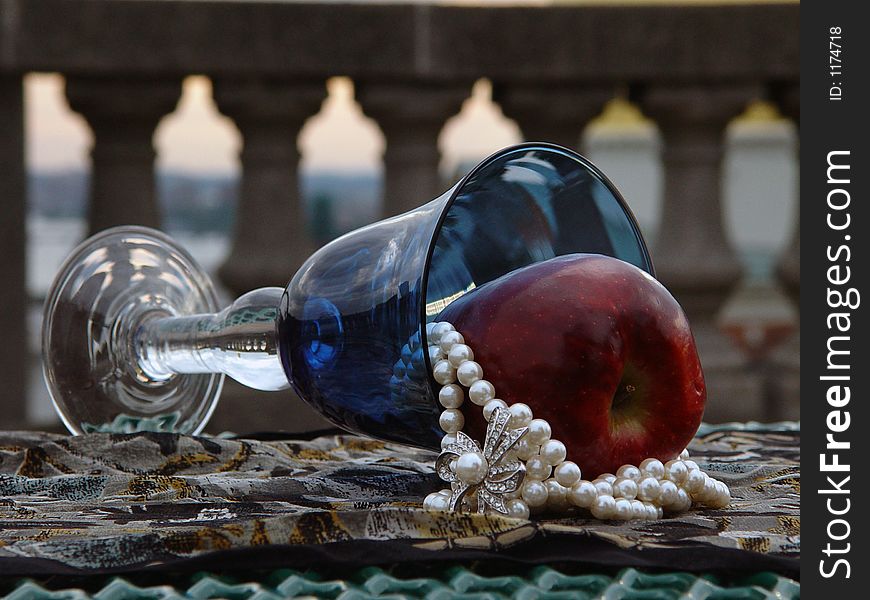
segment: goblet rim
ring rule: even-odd
[[[651,276],[656,277],[654,264],[637,220],[624,197],[614,183],[590,160],[575,150],[550,142],[527,141],[498,150],[479,162],[452,187],[450,194],[442,209],[429,242],[421,280],[423,300],[420,304],[420,331],[423,348],[428,347],[428,338],[426,330],[427,318],[426,312],[429,276],[436,244],[444,222],[455,202],[469,181],[481,171],[488,167],[495,161],[500,160],[511,154],[537,149],[560,153],[577,162],[594,175],[607,189],[616,200],[625,214],[638,241],[638,247],[644,260],[649,267],[647,271]],[[431,390],[437,390],[440,386],[432,377],[432,364],[428,353],[424,353],[424,361]]]

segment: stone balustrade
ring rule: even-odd
[[[772,396],[770,404],[780,408],[776,412],[777,418],[795,418],[799,413],[800,387],[800,329],[799,324],[796,332],[774,353],[773,359]],[[790,299],[799,310],[800,304],[800,221],[799,216],[789,245],[777,265],[777,275]],[[799,125],[800,117],[799,84],[795,83],[774,90],[773,94],[783,114]]]
[[[655,253],[658,277],[680,301],[688,315],[702,360],[711,407],[727,406],[726,402],[737,398],[758,411],[764,381],[747,369],[747,360],[716,327],[716,316],[743,274],[741,266],[724,233],[720,186],[724,154],[723,133],[728,123],[760,92],[753,84],[687,84],[653,84],[642,93],[642,105],[646,113],[657,122],[663,141],[662,160],[664,171],[663,211]]]
[[[299,160],[296,139],[306,119],[317,113],[326,95],[324,82],[300,82],[221,78],[214,81],[214,95],[220,110],[235,122],[242,134],[243,144],[241,152],[242,177],[232,250],[229,257],[220,269],[220,279],[237,295],[263,286],[282,286],[314,249],[306,236],[297,175]]]
[[[798,5],[477,7],[394,4],[325,4],[171,0],[0,0],[0,280],[0,332],[0,379],[5,386],[3,428],[23,419],[24,323],[25,206],[22,75],[38,70],[63,73],[70,107],[83,115],[95,133],[89,225],[92,232],[116,224],[160,225],[155,198],[153,132],[159,120],[175,108],[183,76],[202,73],[212,78],[217,108],[235,122],[243,136],[241,197],[232,250],[219,275],[235,291],[282,284],[312,249],[305,235],[297,178],[296,137],[306,119],[318,112],[328,76],[343,75],[354,79],[359,104],[384,132],[384,214],[397,214],[439,193],[437,136],[445,121],[457,112],[475,80],[485,76],[493,82],[494,97],[508,117],[516,119],[525,137],[576,146],[584,128],[618,90],[626,91],[658,125],[663,141],[664,203],[655,257],[659,275],[684,305],[696,330],[710,385],[712,414],[729,405],[728,417],[755,416],[765,386],[715,326],[715,315],[741,276],[741,267],[723,229],[720,184],[725,126],[750,100],[764,98],[777,103],[786,116],[799,119]],[[797,233],[777,272],[796,301],[799,288],[799,237]],[[794,342],[781,360],[795,369]]]
[[[161,119],[174,110],[181,92],[181,78],[165,79],[127,78],[122,75],[108,76],[91,76],[69,75],[66,80],[66,96],[72,109],[84,116],[94,134],[95,142],[91,152],[92,169],[88,227],[90,234],[112,227],[131,223],[158,228],[162,223],[157,202],[153,167],[156,155],[152,142],[153,133]]]

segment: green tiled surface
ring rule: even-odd
[[[2,590],[9,590],[4,598],[18,600],[42,599],[75,600],[92,598],[100,600],[131,600],[186,599],[268,600],[300,597],[345,600],[389,599],[464,600],[498,600],[506,598],[525,600],[569,599],[638,600],[732,600],[799,599],[800,586],[797,582],[772,573],[765,573],[724,579],[710,575],[697,575],[683,572],[665,573],[648,573],[633,569],[625,569],[613,575],[595,574],[570,574],[548,567],[518,569],[512,574],[480,574],[463,567],[421,568],[425,576],[370,567],[352,573],[345,579],[312,572],[281,570],[258,577],[227,577],[201,573],[160,585],[137,583],[118,577],[100,581],[92,580],[78,588],[63,588],[57,578],[41,584],[30,580],[23,580]],[[149,576],[159,582],[160,575]]]

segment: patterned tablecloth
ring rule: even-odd
[[[653,567],[694,571],[774,571],[797,578],[800,547],[799,431],[783,429],[753,430],[723,428],[698,436],[690,447],[691,457],[711,474],[729,483],[735,501],[726,510],[700,509],[656,522],[598,522],[581,510],[566,517],[522,521],[494,516],[427,512],[420,507],[423,496],[441,486],[432,468],[433,453],[347,435],[323,436],[310,441],[284,441],[180,436],[166,433],[94,434],[78,437],[22,432],[0,432],[0,575],[94,574],[148,569],[317,568],[325,564],[348,566],[485,559],[534,563],[580,563],[611,567]]]

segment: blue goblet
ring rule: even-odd
[[[293,387],[300,397],[339,427],[376,438],[431,448],[439,448],[438,404],[427,351],[426,326],[454,299],[517,268],[569,253],[599,253],[622,259],[652,273],[652,264],[639,228],[619,192],[595,166],[573,151],[546,143],[529,143],[507,148],[486,159],[443,195],[412,211],[357,229],[323,246],[304,263],[285,288],[269,287],[248,292],[219,313],[213,284],[194,260],[165,234],[141,227],[121,227],[100,232],[78,246],[60,269],[46,301],[43,341],[45,375],[56,409],[71,432],[161,430],[196,434],[203,429],[217,402],[225,374],[259,391]]]

